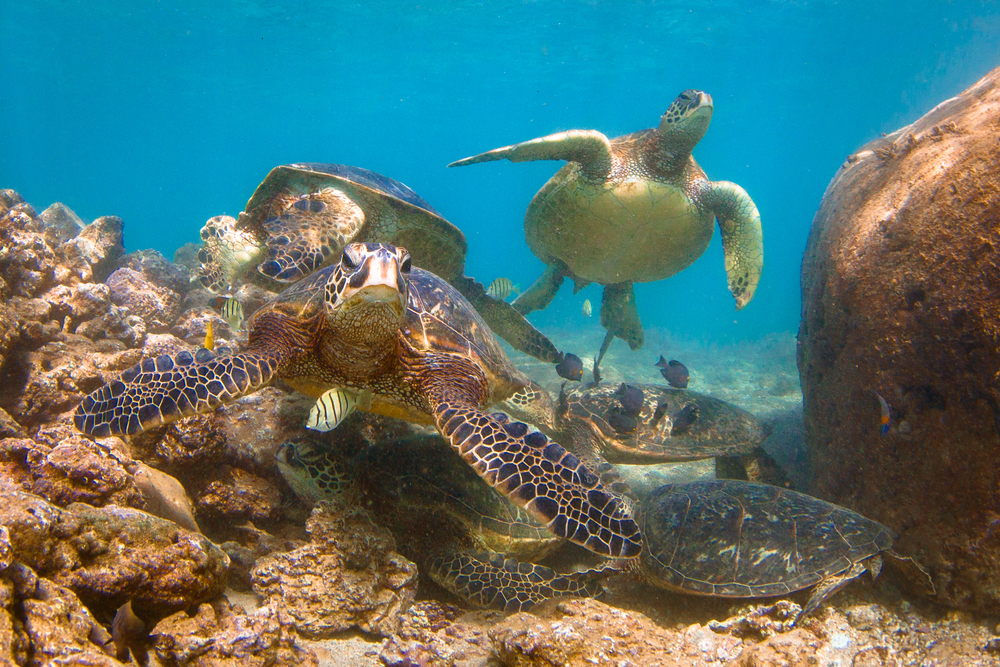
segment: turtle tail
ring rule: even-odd
[[[74,413],[74,423],[77,429],[93,437],[124,435],[132,436],[157,426],[199,413],[207,412],[257,390],[271,382],[281,365],[281,356],[253,352],[218,356],[203,347],[194,356],[188,351],[146,359],[122,373],[119,378],[105,385],[84,398]]]
[[[477,607],[498,609],[509,612],[527,611],[537,604],[557,597],[594,597],[601,592],[600,580],[609,571],[609,566],[566,574],[558,573],[547,567],[518,561],[492,552],[449,552],[436,554],[427,559],[426,570],[432,579],[442,587]]]

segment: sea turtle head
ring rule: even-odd
[[[713,105],[711,96],[703,91],[689,89],[682,92],[678,96],[662,116],[659,127],[659,132],[673,141],[679,140],[693,147],[704,136],[712,117]]]
[[[371,340],[395,333],[405,316],[408,296],[411,259],[407,249],[386,244],[372,243],[353,243],[346,246],[325,287],[325,301],[328,321],[339,331],[350,337]]]
[[[276,463],[281,474],[297,496],[305,502],[314,503],[320,500],[343,500],[350,484],[346,464],[332,451],[321,450],[307,443],[297,443],[287,442],[279,446],[275,454]]]

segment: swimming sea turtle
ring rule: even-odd
[[[716,458],[716,476],[746,479],[787,486],[788,478],[762,447],[767,435],[763,423],[747,411],[718,399],[691,391],[650,384],[626,385],[640,392],[643,402],[629,430],[614,427],[612,416],[617,415],[621,405],[618,385],[582,383],[563,388],[558,403],[552,401],[545,389],[534,383],[516,393],[501,406],[513,416],[533,424],[556,441],[563,442],[593,470],[603,463],[638,464],[687,461]]]
[[[547,307],[567,275],[575,281],[577,290],[593,281],[605,285],[600,322],[607,330],[601,358],[615,335],[637,350],[644,342],[632,283],[662,280],[690,266],[708,247],[717,218],[722,236],[728,284],[739,310],[752,300],[763,266],[762,233],[759,212],[747,193],[733,182],[709,181],[690,153],[708,129],[713,109],[711,96],[701,91],[687,90],[681,93],[662,116],[658,127],[610,139],[596,130],[571,130],[486,152],[448,165],[458,166],[505,159],[515,162],[538,160],[564,160],[568,162],[531,200],[525,218],[525,234],[531,251],[548,266],[542,276],[513,303],[524,314]]]
[[[442,446],[438,436],[423,436],[376,443],[351,456],[338,448],[320,448],[308,443],[284,443],[275,454],[278,468],[295,493],[306,502],[329,500],[365,506],[378,523],[391,530],[401,553],[417,562],[421,571],[428,571],[433,560],[466,551],[488,551],[496,575],[488,584],[473,590],[477,606],[506,608],[513,611],[530,608],[533,603],[562,595],[591,596],[598,593],[597,577],[560,576],[550,569],[534,565],[519,565],[519,561],[540,558],[565,543],[520,508],[485,485],[455,453]],[[531,576],[520,582],[519,569]]]
[[[467,245],[464,234],[406,185],[370,170],[346,165],[313,163],[297,163],[275,167],[254,192],[238,222],[229,216],[212,217],[200,232],[205,246],[199,253],[201,284],[210,290],[222,293],[230,291],[235,282],[252,279],[256,271],[277,291],[275,283],[293,282],[338,259],[345,245],[352,242],[380,242],[408,248],[414,264],[447,280],[469,300],[496,333],[518,349],[543,361],[558,363],[563,358],[553,344],[508,303],[490,297],[481,284],[463,274]]]
[[[129,435],[200,412],[206,412],[255,391],[279,377],[296,390],[323,401],[331,390],[364,397],[365,410],[413,422],[435,425],[468,464],[491,485],[512,499],[557,535],[599,553],[622,557],[636,557],[641,549],[640,533],[619,499],[605,490],[598,479],[573,455],[527,425],[484,411],[527,385],[528,381],[511,363],[483,320],[455,289],[439,277],[412,265],[407,250],[388,245],[351,243],[343,251],[341,261],[298,282],[255,313],[247,323],[248,341],[244,352],[223,356],[183,353],[146,360],[83,399],[73,418],[78,429],[92,436]]]

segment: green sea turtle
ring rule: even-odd
[[[644,534],[643,555],[624,564],[620,561],[565,574],[523,560],[544,555],[557,546],[536,522],[491,490],[477,484],[452,453],[434,443],[435,437],[380,443],[345,461],[337,451],[286,442],[277,453],[279,469],[297,494],[309,501],[333,497],[363,503],[396,534],[405,553],[417,559],[423,571],[442,586],[477,606],[522,611],[553,597],[596,595],[600,578],[625,572],[660,587],[692,594],[740,598],[774,597],[816,587],[798,617],[810,613],[840,588],[867,571],[876,577],[884,557],[932,592],[929,577],[912,560],[893,552],[890,529],[849,510],[790,490],[739,480],[712,480],[661,486],[638,501],[635,513]]]
[[[914,561],[892,550],[893,534],[887,527],[845,508],[791,490],[740,480],[712,480],[663,485],[636,504],[636,517],[644,536],[643,554],[622,567],[619,562],[571,574],[552,573],[561,580],[578,577],[581,585],[589,584],[595,577],[625,571],[655,586],[690,594],[736,598],[776,597],[812,588],[811,596],[791,623],[810,613],[841,588],[867,572],[876,578],[885,558],[931,595],[935,591],[929,575]],[[432,577],[450,591],[475,603],[477,582],[494,580],[499,574],[492,555],[462,552],[440,554],[430,564]],[[541,599],[548,590],[549,567],[534,577],[529,563],[506,563],[522,573],[522,589],[515,590],[520,599]]]
[[[786,475],[762,448],[767,433],[763,423],[747,411],[721,400],[691,391],[650,384],[626,385],[640,393],[642,403],[629,430],[623,429],[611,419],[621,410],[620,389],[617,385],[584,383],[563,387],[558,402],[554,402],[543,388],[533,383],[506,400],[501,407],[514,417],[531,423],[555,440],[565,444],[592,469],[598,470],[606,462],[617,464],[640,464],[689,461],[715,458],[717,477],[746,479],[785,486],[789,484]]]
[[[482,285],[464,275],[467,246],[464,235],[407,185],[364,168],[335,164],[297,163],[275,167],[258,187],[237,220],[227,216],[213,217],[200,232],[205,247],[199,252],[199,280],[207,289],[225,294],[238,282],[263,280],[276,292],[280,283],[294,282],[340,258],[343,248],[350,242],[380,242],[408,248],[414,264],[447,280],[473,304],[493,330],[514,347],[543,361],[558,363],[563,358],[553,344],[508,303],[490,297]]]
[[[596,130],[571,130],[501,148],[451,163],[451,167],[505,159],[515,162],[538,160],[564,160],[569,162],[540,189],[529,205],[525,218],[525,234],[531,252],[548,265],[542,276],[514,301],[514,307],[525,314],[548,306],[566,276],[575,280],[577,290],[593,281],[605,286],[600,321],[607,331],[599,360],[615,336],[622,338],[636,351],[644,342],[632,283],[662,280],[690,266],[709,246],[716,218],[721,231],[728,285],[740,310],[755,294],[763,264],[762,231],[758,209],[743,188],[731,182],[709,180],[690,153],[708,129],[713,109],[711,96],[701,91],[687,90],[681,93],[662,116],[658,127],[610,139]]]
[[[73,418],[78,429],[92,436],[131,435],[196,413],[207,412],[257,390],[279,377],[296,390],[322,401],[332,391],[365,396],[364,407],[372,412],[434,426],[490,486],[504,493],[557,535],[599,553],[620,557],[638,556],[642,538],[620,499],[604,489],[598,478],[564,448],[528,426],[485,411],[527,385],[528,379],[511,364],[493,333],[472,307],[447,281],[413,266],[407,250],[390,245],[351,243],[344,249],[340,262],[302,279],[255,313],[247,323],[248,339],[244,352],[220,356],[186,353],[147,359],[83,399]]]

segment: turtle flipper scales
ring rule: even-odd
[[[593,597],[600,593],[599,578],[604,570],[598,569],[566,574],[560,574],[547,567],[517,561],[492,552],[455,552],[434,554],[426,564],[429,575],[436,583],[475,606],[514,612],[528,611],[536,604],[558,597]]]
[[[364,224],[365,214],[359,206],[342,192],[331,187],[318,191],[299,196],[280,215],[268,218],[261,223],[266,233],[266,259],[257,267],[261,274],[281,282],[294,282],[327,264],[331,258],[340,256],[346,244],[352,240]]]
[[[725,181],[716,181],[708,184],[699,198],[715,214],[719,224],[724,252],[728,286],[736,301],[737,310],[742,309],[753,297],[759,281],[763,266],[763,242],[760,215],[756,206],[744,189],[737,184]]]
[[[517,349],[539,360],[551,363],[559,363],[563,357],[553,343],[542,333],[526,320],[524,316],[509,303],[489,296],[482,284],[471,278],[462,276],[452,281],[453,286],[469,301],[494,332]]]
[[[588,177],[603,180],[610,174],[613,164],[611,144],[604,134],[595,130],[570,130],[499,148],[450,163],[448,167],[463,166],[479,163],[506,159],[512,162],[544,160],[562,160],[580,163]]]
[[[202,348],[196,356],[186,351],[173,356],[167,355],[147,359],[122,373],[119,378],[105,385],[84,398],[74,413],[74,423],[77,429],[93,437],[107,437],[113,435],[135,435],[151,428],[199,413],[207,412],[257,390],[270,382],[279,368],[279,357],[252,353],[218,356]]]
[[[442,382],[429,395],[436,426],[462,457],[489,484],[523,508],[556,535],[602,555],[620,558],[637,557],[641,551],[641,535],[637,524],[628,514],[625,504],[602,486],[600,480],[574,455],[538,431],[531,432],[526,423],[511,421],[503,414],[491,414],[481,410],[464,397],[453,377],[451,382]]]

